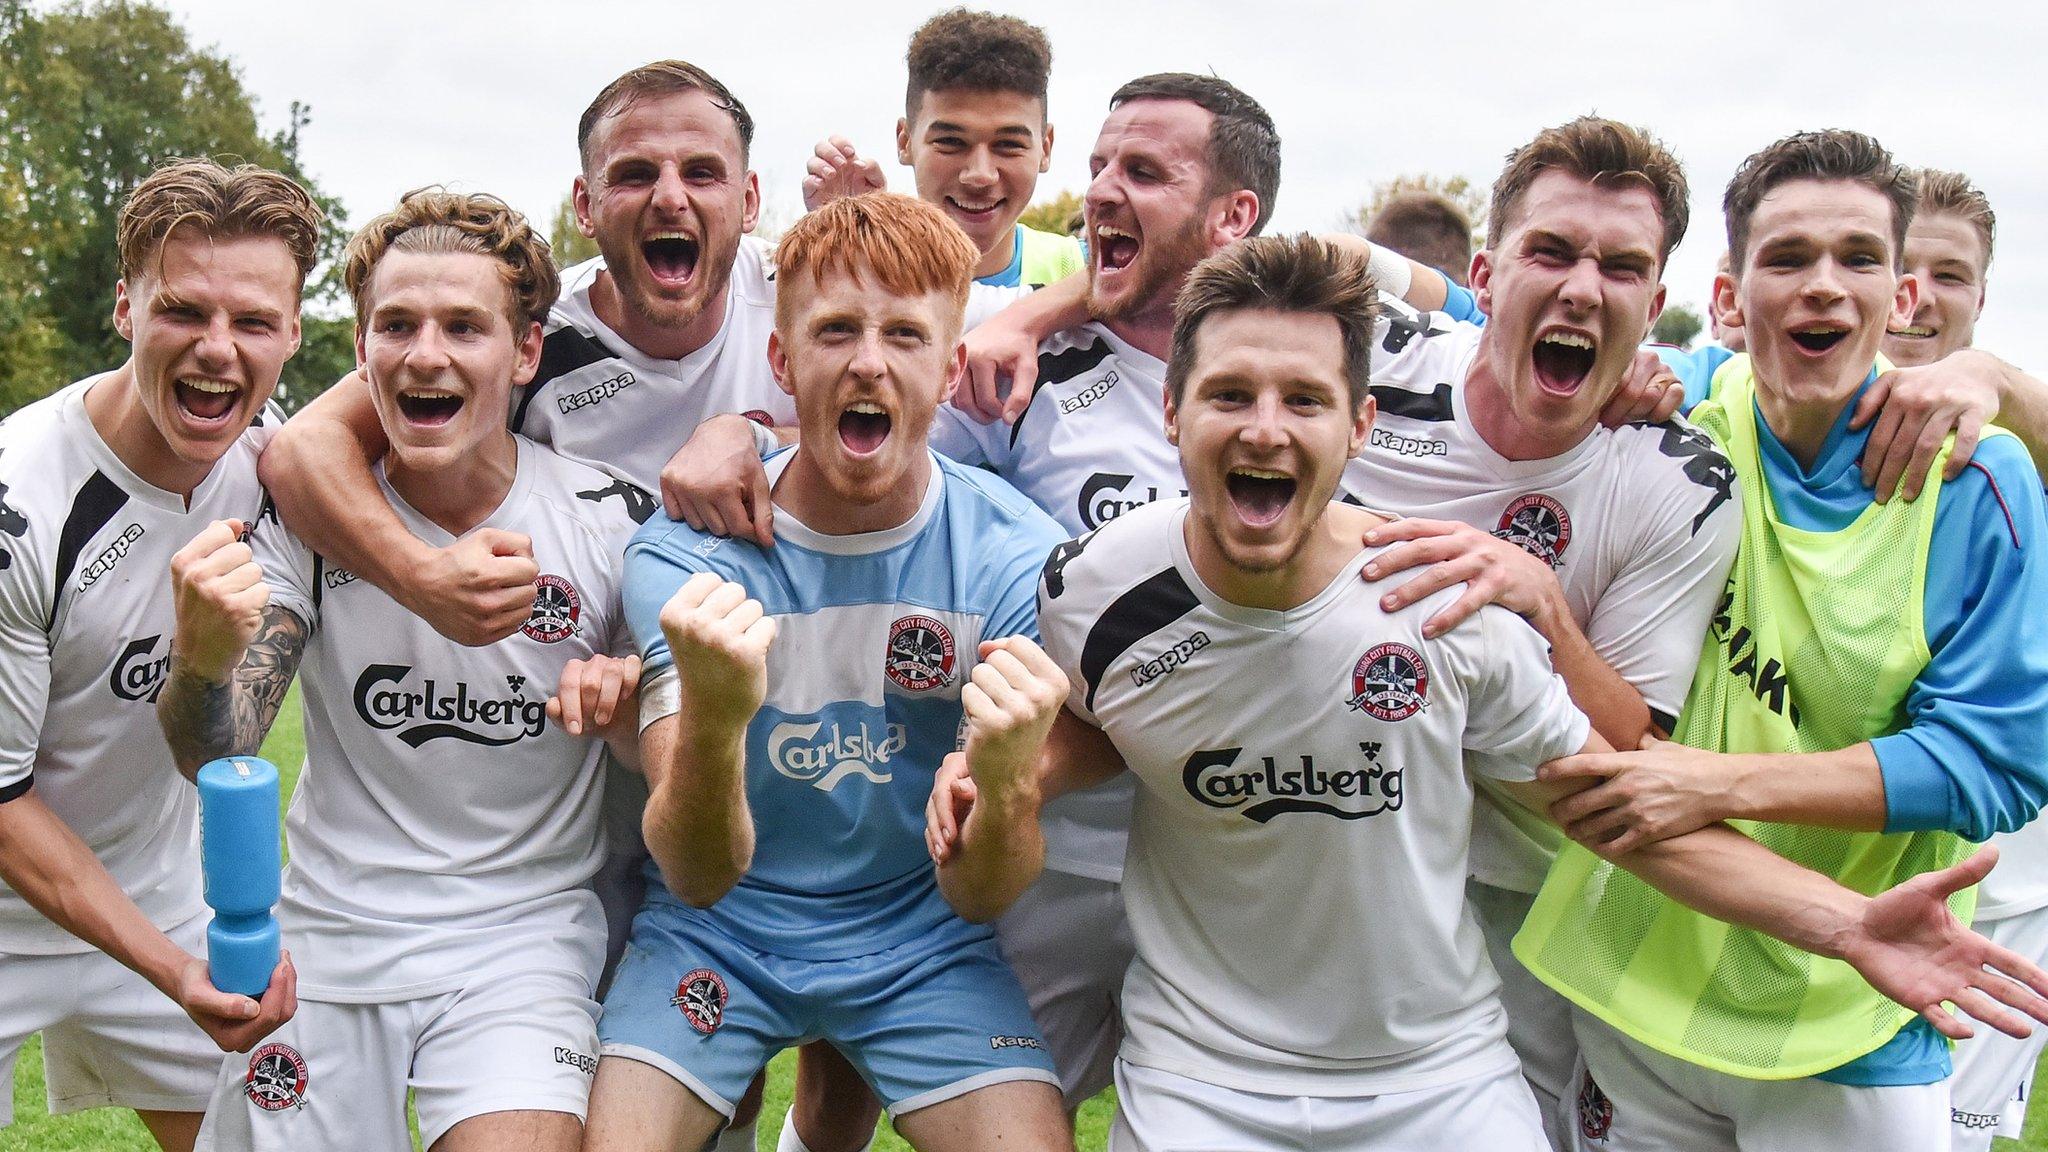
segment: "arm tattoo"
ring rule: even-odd
[[[195,674],[174,659],[158,708],[159,721],[182,774],[193,779],[203,763],[222,756],[254,754],[269,730],[299,666],[307,638],[307,627],[296,614],[274,604],[265,610],[261,626],[228,683],[214,683]]]

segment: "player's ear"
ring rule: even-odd
[[[119,335],[126,341],[132,341],[133,335],[132,307],[133,303],[129,295],[126,279],[117,280],[115,305],[113,313],[113,323]]]
[[[1055,135],[1054,126],[1048,122],[1043,126],[1042,137],[1041,153],[1038,173],[1043,174],[1049,171]]]
[[[1354,420],[1349,441],[1349,457],[1356,457],[1364,447],[1370,434],[1370,430],[1376,419],[1376,400],[1368,394],[1355,409]]]
[[[760,207],[760,197],[758,176],[756,172],[750,169],[746,171],[742,233],[752,233],[755,229],[758,219]]]
[[[778,330],[770,333],[767,346],[768,358],[772,373],[782,391],[794,397],[793,383],[790,378],[786,348]]]
[[[574,179],[572,187],[572,204],[578,232],[586,238],[594,238],[596,229],[590,210],[591,199],[589,186],[585,176],[579,173]]]
[[[1732,273],[1724,271],[1716,274],[1713,283],[1712,306],[1718,324],[1724,328],[1742,328],[1744,321],[1740,305],[1739,286]]]
[[[1892,312],[1887,328],[1895,330],[1909,326],[1917,309],[1922,287],[1918,275],[1910,272],[1901,275],[1895,288]]]
[[[1219,197],[1221,211],[1215,217],[1211,238],[1213,246],[1219,248],[1250,236],[1257,224],[1261,208],[1257,194],[1249,189],[1239,189]]]
[[[511,381],[514,387],[521,387],[531,382],[537,372],[543,348],[543,334],[541,324],[537,321],[529,321],[517,345],[518,358],[514,366]]]
[[[912,164],[910,151],[911,139],[911,123],[907,118],[899,117],[896,126],[896,143],[898,160],[900,164],[907,166]]]
[[[1475,303],[1479,310],[1490,315],[1492,310],[1490,285],[1492,258],[1490,248],[1483,248],[1473,254],[1468,276],[1468,284],[1475,297]]]
[[[1178,415],[1179,404],[1175,389],[1169,386],[1165,397],[1164,414],[1165,435],[1168,442],[1178,448],[1179,442]]]

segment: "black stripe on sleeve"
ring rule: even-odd
[[[1380,413],[1429,422],[1446,422],[1454,419],[1451,386],[1447,383],[1439,383],[1431,393],[1424,394],[1388,385],[1377,385],[1369,387],[1369,394],[1377,402]]]
[[[101,472],[95,471],[78,492],[61,530],[55,564],[50,616],[45,625],[46,631],[54,626],[57,606],[61,601],[70,576],[76,567],[80,551],[99,533],[127,502],[128,494]]]
[[[1064,383],[1097,366],[1111,354],[1111,348],[1102,338],[1096,337],[1090,344],[1056,353],[1041,353],[1038,359],[1038,375],[1031,391],[1034,400],[1039,391],[1051,384]],[[1025,417],[1021,414],[1011,430],[1010,447],[1015,448]]]
[[[32,774],[11,785],[0,787],[0,805],[18,799],[32,790],[33,781]]]
[[[602,360],[613,358],[613,353],[597,340],[572,327],[564,326],[544,337],[542,356],[533,380],[520,391],[514,405],[508,427],[516,433],[522,429],[528,409],[535,398],[545,385],[555,379]]]
[[[1092,711],[1101,679],[1115,660],[1143,639],[1163,629],[1197,607],[1198,600],[1176,568],[1167,568],[1132,588],[1112,602],[1091,627],[1082,649],[1080,669],[1087,685],[1085,703]]]
[[[1670,734],[1674,732],[1677,726],[1677,717],[1652,707],[1648,709],[1651,722],[1655,727],[1665,734],[1664,738],[1668,739]]]

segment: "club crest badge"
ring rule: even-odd
[[[579,594],[565,578],[551,574],[542,574],[537,579],[537,592],[528,618],[521,626],[521,633],[538,642],[552,644],[568,638],[576,632],[581,607]]]
[[[914,615],[900,618],[891,625],[885,657],[885,673],[891,682],[908,691],[924,691],[947,686],[953,682],[956,662],[956,648],[953,636],[943,623],[929,616]]]
[[[1553,567],[1560,564],[1572,540],[1572,527],[1569,514],[1561,503],[1547,494],[1530,493],[1519,497],[1506,507],[1492,535],[1516,545]]]
[[[709,968],[697,968],[686,973],[679,982],[671,1004],[678,1008],[692,1028],[703,1035],[711,1035],[721,1026],[728,999],[728,990],[723,978]]]
[[[308,1063],[293,1047],[280,1043],[267,1043],[257,1048],[250,1058],[244,1091],[250,1102],[264,1111],[276,1112],[304,1106],[309,1077]]]
[[[1576,1098],[1576,1113],[1581,1136],[1590,1141],[1605,1141],[1614,1119],[1614,1108],[1612,1103],[1588,1073]]]
[[[1427,705],[1428,672],[1422,656],[1414,649],[1404,644],[1388,642],[1369,648],[1355,665],[1351,678],[1349,706],[1377,719],[1390,722],[1402,720],[1422,710]]]

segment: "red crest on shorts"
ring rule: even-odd
[[[274,1112],[303,1106],[309,1078],[308,1062],[292,1047],[281,1043],[269,1043],[261,1046],[251,1055],[243,1091],[251,1103],[263,1110]]]
[[[685,974],[679,982],[671,1004],[679,1009],[693,1029],[704,1035],[711,1035],[721,1026],[728,999],[728,990],[723,978],[709,968],[696,968]]]
[[[1614,1107],[1588,1071],[1576,1099],[1576,1108],[1579,1130],[1586,1140],[1603,1141],[1607,1137],[1614,1119]]]
[[[1560,563],[1572,539],[1571,519],[1565,507],[1551,496],[1540,493],[1529,493],[1517,498],[1505,509],[1493,534],[1518,546],[1553,567]]]
[[[752,409],[739,413],[743,418],[769,428],[775,427],[774,417],[767,411],[759,409]]]
[[[521,626],[521,631],[530,638],[543,643],[555,643],[567,638],[575,633],[580,613],[580,597],[572,585],[563,577],[543,573],[537,579],[536,596],[528,618]]]
[[[1400,721],[1425,708],[1429,679],[1426,664],[1420,653],[1405,644],[1389,642],[1372,646],[1356,663],[1351,677],[1349,706],[1382,721]]]
[[[947,627],[937,619],[922,614],[898,618],[891,626],[885,656],[885,673],[892,682],[909,691],[923,691],[952,684],[956,658],[955,641]]]

